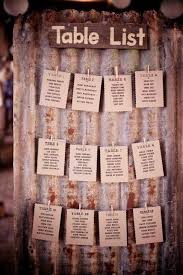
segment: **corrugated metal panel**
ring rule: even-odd
[[[104,12],[100,13],[95,11],[85,12],[80,12],[73,10],[68,10],[60,12],[47,11],[20,18],[16,22],[14,32],[14,64],[15,68],[14,87],[14,151],[15,213],[16,269],[18,274],[113,274],[153,274],[162,273],[175,274],[177,267],[183,263],[181,254],[183,237],[182,228],[183,160],[183,150],[182,141],[183,137],[182,116],[183,112],[182,69],[183,59],[182,43],[183,37],[181,29],[171,25],[152,11],[146,12],[142,18],[135,12],[117,14]],[[43,69],[53,69],[57,66],[64,71],[85,73],[89,65],[92,74],[104,75],[112,74],[114,65],[119,65],[121,73],[132,73],[136,70],[144,70],[149,64],[151,69],[161,69],[165,72],[166,108],[149,108],[139,109],[133,108],[133,112],[115,113],[90,113],[71,111],[72,89],[73,81],[70,89],[67,110],[63,110],[38,106],[41,86]],[[64,246],[64,240],[54,243],[32,240],[31,236],[32,230],[33,208],[35,202],[46,203],[50,199],[52,204],[62,204],[65,208],[76,207],[81,203],[83,208],[102,210],[109,210],[112,203],[116,210],[144,206],[145,201],[150,206],[162,205],[165,243],[161,244],[135,245],[132,211],[128,210],[128,248],[100,248],[97,239],[94,247]],[[129,183],[119,183],[103,184],[99,182],[69,182],[67,176],[63,178],[36,175],[36,140],[40,137],[51,137],[66,139],[69,144],[81,143],[84,134],[88,144],[109,145],[113,142],[120,145],[129,145],[130,163],[129,167],[130,179]],[[47,37],[46,22],[57,20],[64,22],[136,22],[146,22],[149,27],[149,50],[139,50],[54,49],[49,47]],[[145,137],[149,140],[160,139],[164,163],[166,170],[166,176],[160,179],[134,180],[134,166],[130,144],[141,140]],[[67,150],[67,165],[66,174],[68,175],[69,150]]]

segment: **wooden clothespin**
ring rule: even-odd
[[[117,64],[114,68],[114,73],[117,80],[119,76],[118,68]]]
[[[86,144],[86,137],[83,137],[82,142],[82,143],[83,148]]]
[[[49,199],[48,201],[48,211],[50,211],[50,203],[51,203]]]
[[[56,76],[58,76],[58,66],[56,66]]]
[[[88,67],[87,70],[87,74],[89,78],[90,75],[90,68]]]

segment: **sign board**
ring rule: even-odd
[[[51,47],[62,48],[102,48],[108,48],[131,49],[147,49],[147,30],[146,25],[142,24],[118,24],[112,25],[100,23],[85,24],[83,23],[72,23],[64,24],[56,23],[53,25],[49,26],[48,35],[49,39],[49,43]]]

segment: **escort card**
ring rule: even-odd
[[[66,244],[79,245],[93,245],[94,241],[94,211],[92,210],[83,210],[73,209],[69,209],[67,210],[66,229]]]
[[[164,106],[163,85],[163,72],[161,71],[152,71],[148,72],[144,71],[136,71],[135,74],[136,95],[136,107],[140,108],[149,107],[162,107]]]
[[[133,209],[134,220],[135,230],[136,244],[143,244],[152,243],[163,242],[162,222],[161,217],[161,211],[160,206],[156,206],[158,207],[137,208]]]
[[[128,150],[127,146],[110,146],[106,147],[100,147],[100,156],[101,176],[101,182],[107,183],[112,182],[128,182]]]
[[[43,175],[64,176],[65,155],[65,152],[66,144],[64,140],[57,139],[51,140],[53,139],[46,139],[40,138],[38,144],[38,153],[37,170],[37,174]]]
[[[96,181],[97,165],[97,146],[89,145],[70,145],[70,159],[69,176],[69,180],[76,181]]]
[[[59,231],[60,227],[61,215],[62,207],[58,206],[49,206],[41,204],[35,204],[34,214],[33,225],[32,238],[41,240],[52,241],[58,241],[59,237]]]
[[[92,75],[89,76],[85,74],[75,74],[75,76],[73,94],[72,109],[75,110],[93,112],[98,112],[99,110],[99,106],[101,90],[102,76],[98,76]]]
[[[138,179],[143,179],[148,178],[159,177],[164,176],[162,160],[159,140],[155,141],[153,141],[137,143],[132,144],[133,155],[134,159],[136,175],[137,180]]]
[[[44,70],[43,77],[41,92],[40,101],[40,105],[61,108],[66,108],[66,105],[69,87],[70,79],[70,73],[51,70]]]
[[[126,211],[102,211],[100,212],[99,213],[99,230],[100,242],[100,246],[105,247],[105,246],[109,247],[114,246],[127,246],[127,228],[126,215]]]
[[[131,75],[119,75],[118,77],[114,76],[104,76],[104,104],[105,108],[104,108],[106,112],[117,112],[128,111],[132,111],[132,84]]]

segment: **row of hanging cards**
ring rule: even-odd
[[[132,75],[112,75],[110,76],[104,76],[104,111],[109,112],[115,112],[132,111]],[[159,70],[160,71],[135,71],[136,108],[155,107],[164,107],[163,82],[163,72]],[[73,110],[92,112],[98,112],[99,110],[102,81],[102,76],[91,75],[87,74],[74,74],[74,81],[72,105]],[[49,70],[44,70],[40,100],[40,105],[65,109],[66,107],[71,73]]]
[[[99,229],[99,238],[100,246],[106,247],[117,246],[127,246],[127,220],[126,211],[117,211],[112,209],[111,211],[98,211]],[[72,209],[67,209],[66,216],[66,245],[94,245],[94,210]],[[133,210],[136,244],[143,244],[163,242],[162,222],[161,215],[161,209],[159,205],[155,207],[135,208]],[[50,241],[58,241],[60,228],[62,207],[60,206],[54,206],[39,204],[35,204],[33,226],[32,237],[35,239]]]
[[[162,160],[159,140],[154,141],[142,142],[132,144],[132,148],[136,174],[136,178],[139,179],[151,178],[164,176]],[[113,146],[100,147],[100,160],[101,182],[105,183],[116,182],[128,182],[128,146]],[[70,145],[69,180],[76,181],[97,181],[97,162],[98,146],[92,145]],[[57,139],[47,139],[39,138],[38,149],[37,174],[43,175],[64,176],[66,145],[65,141]]]

